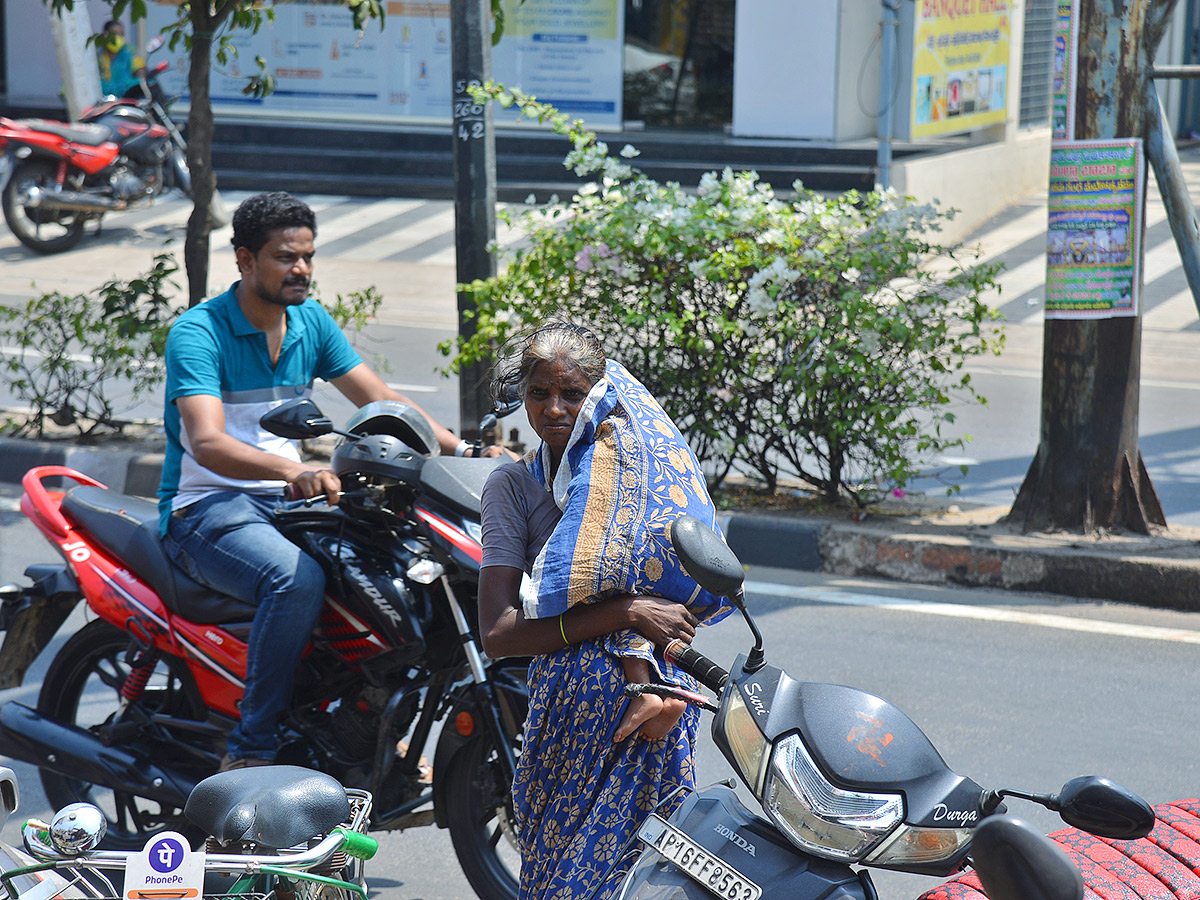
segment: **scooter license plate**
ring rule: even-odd
[[[759,900],[762,894],[762,888],[740,873],[733,867],[699,845],[688,836],[657,815],[651,814],[639,829],[638,837],[712,894],[725,900]]]

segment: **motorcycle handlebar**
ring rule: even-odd
[[[677,639],[667,646],[663,654],[671,661],[715,693],[720,694],[728,678],[728,672],[717,664],[689,646],[685,645]]]

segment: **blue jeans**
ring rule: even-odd
[[[318,563],[278,532],[273,523],[274,510],[289,505],[288,501],[227,490],[204,498],[171,515],[163,545],[170,557],[193,578],[216,591],[236,597],[257,607],[250,632],[244,697],[239,707],[240,721],[228,738],[227,753],[232,758],[273,759],[277,750],[276,721],[290,699],[297,664],[319,618],[324,600],[325,576]]]

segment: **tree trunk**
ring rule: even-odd
[[[1141,457],[1138,442],[1141,318],[1131,317],[1085,320],[1049,319],[1045,322],[1040,445],[1007,519],[1026,531],[1122,528],[1144,533],[1167,522]],[[1174,0],[1076,0],[1080,5],[1075,140],[1144,137],[1153,56]]]
[[[216,185],[216,176],[211,164],[214,128],[210,89],[212,42],[216,24],[205,3],[192,3],[189,11],[192,29],[192,40],[188,81],[190,100],[187,137],[187,161],[191,176],[193,207],[187,226],[184,248],[184,260],[189,290],[189,306],[194,306],[206,298],[208,286],[210,236],[214,224],[211,220],[211,208]]]

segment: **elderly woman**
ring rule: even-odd
[[[623,368],[607,361],[597,337],[579,326],[555,322],[532,333],[498,381],[518,385],[540,445],[523,460],[501,466],[490,477],[483,494],[483,555],[479,599],[484,648],[492,657],[532,655],[530,709],[513,791],[522,856],[520,898],[546,900],[585,897],[616,863],[615,874],[596,895],[608,898],[629,861],[619,859],[622,847],[654,806],[679,785],[693,786],[698,712],[681,704],[631,706],[623,694],[628,672],[694,688],[657,650],[678,638],[689,644],[699,623],[720,616],[718,605],[691,582],[682,592],[664,530],[690,500],[710,504],[694,459],[662,410]],[[622,496],[642,511],[631,517]],[[668,485],[656,499],[651,485]],[[523,574],[534,575],[522,593]]]

